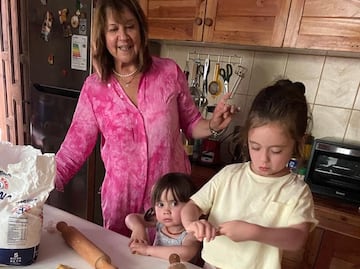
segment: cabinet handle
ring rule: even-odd
[[[210,18],[205,18],[204,24],[207,26],[212,26],[213,22],[214,21]]]
[[[197,25],[201,25],[202,23],[202,19],[200,17],[196,17],[195,20],[195,24]]]
[[[256,0],[256,6],[259,7],[264,7],[264,0]]]

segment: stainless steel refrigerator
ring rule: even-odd
[[[31,117],[30,124],[31,142],[33,146],[39,148],[44,152],[57,152],[64,138],[69,127],[82,85],[86,77],[91,73],[90,50],[90,38],[91,20],[93,8],[93,0],[26,0],[28,12],[29,45],[31,92]],[[100,197],[98,190],[102,182],[104,169],[97,148],[79,172],[65,188],[64,192],[52,191],[48,199],[47,203],[99,224],[102,223],[100,204]]]

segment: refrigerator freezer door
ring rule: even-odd
[[[34,84],[32,90],[31,136],[32,145],[37,148],[41,149],[43,153],[47,152],[56,153],[63,141],[72,119],[72,116],[76,106],[79,93],[80,92],[62,88],[58,88],[42,85]],[[65,187],[64,192],[60,192],[53,190],[48,198],[47,203],[54,206],[86,219],[88,218],[88,203],[91,198],[88,189],[90,183],[87,179],[87,164],[86,162],[77,174]]]
[[[71,0],[53,1],[41,1],[25,0],[28,13],[29,55],[30,79],[31,84],[29,88],[31,99],[31,115],[30,122],[31,142],[33,146],[39,148],[44,152],[57,152],[69,128],[81,88],[87,76],[91,73],[90,46],[91,19],[93,10],[93,0],[87,0],[75,1]],[[83,218],[100,223],[101,219],[100,196],[97,189],[101,184],[103,176],[96,169],[96,164],[101,168],[102,162],[98,154],[94,152],[76,175],[65,187],[64,192],[53,191],[50,195],[47,202],[51,205],[60,208]]]

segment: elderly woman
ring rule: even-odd
[[[218,103],[211,120],[203,119],[191,97],[185,76],[174,61],[150,56],[148,48],[147,23],[143,11],[136,0],[99,0],[96,5],[93,34],[95,73],[89,76],[84,82],[70,128],[56,156],[57,169],[56,188],[61,191],[83,164],[95,146],[98,135],[101,134],[101,155],[106,171],[101,190],[101,201],[104,225],[107,228],[125,235],[131,235],[124,222],[127,214],[135,212],[141,213],[150,206],[150,189],[159,177],[169,172],[179,172],[190,173],[191,166],[182,145],[180,130],[181,128],[188,137],[203,138],[223,129],[228,125],[235,111],[234,107],[226,104],[227,95]]]

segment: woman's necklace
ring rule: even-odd
[[[130,73],[126,74],[121,74],[117,72],[113,69],[113,73],[124,83],[125,83],[125,87],[128,87],[132,82],[135,78],[138,72],[138,68],[136,68],[136,70]],[[124,78],[128,78],[131,77],[130,80],[126,81]]]
[[[136,68],[133,72],[126,74],[121,74],[115,71],[117,70],[113,69],[113,73],[117,76],[121,78],[127,78],[134,75],[138,72],[138,68]]]
[[[165,229],[168,234],[173,235],[179,235],[185,231],[185,229],[183,228],[179,231],[174,233],[169,231],[168,227],[166,226],[164,226]]]

